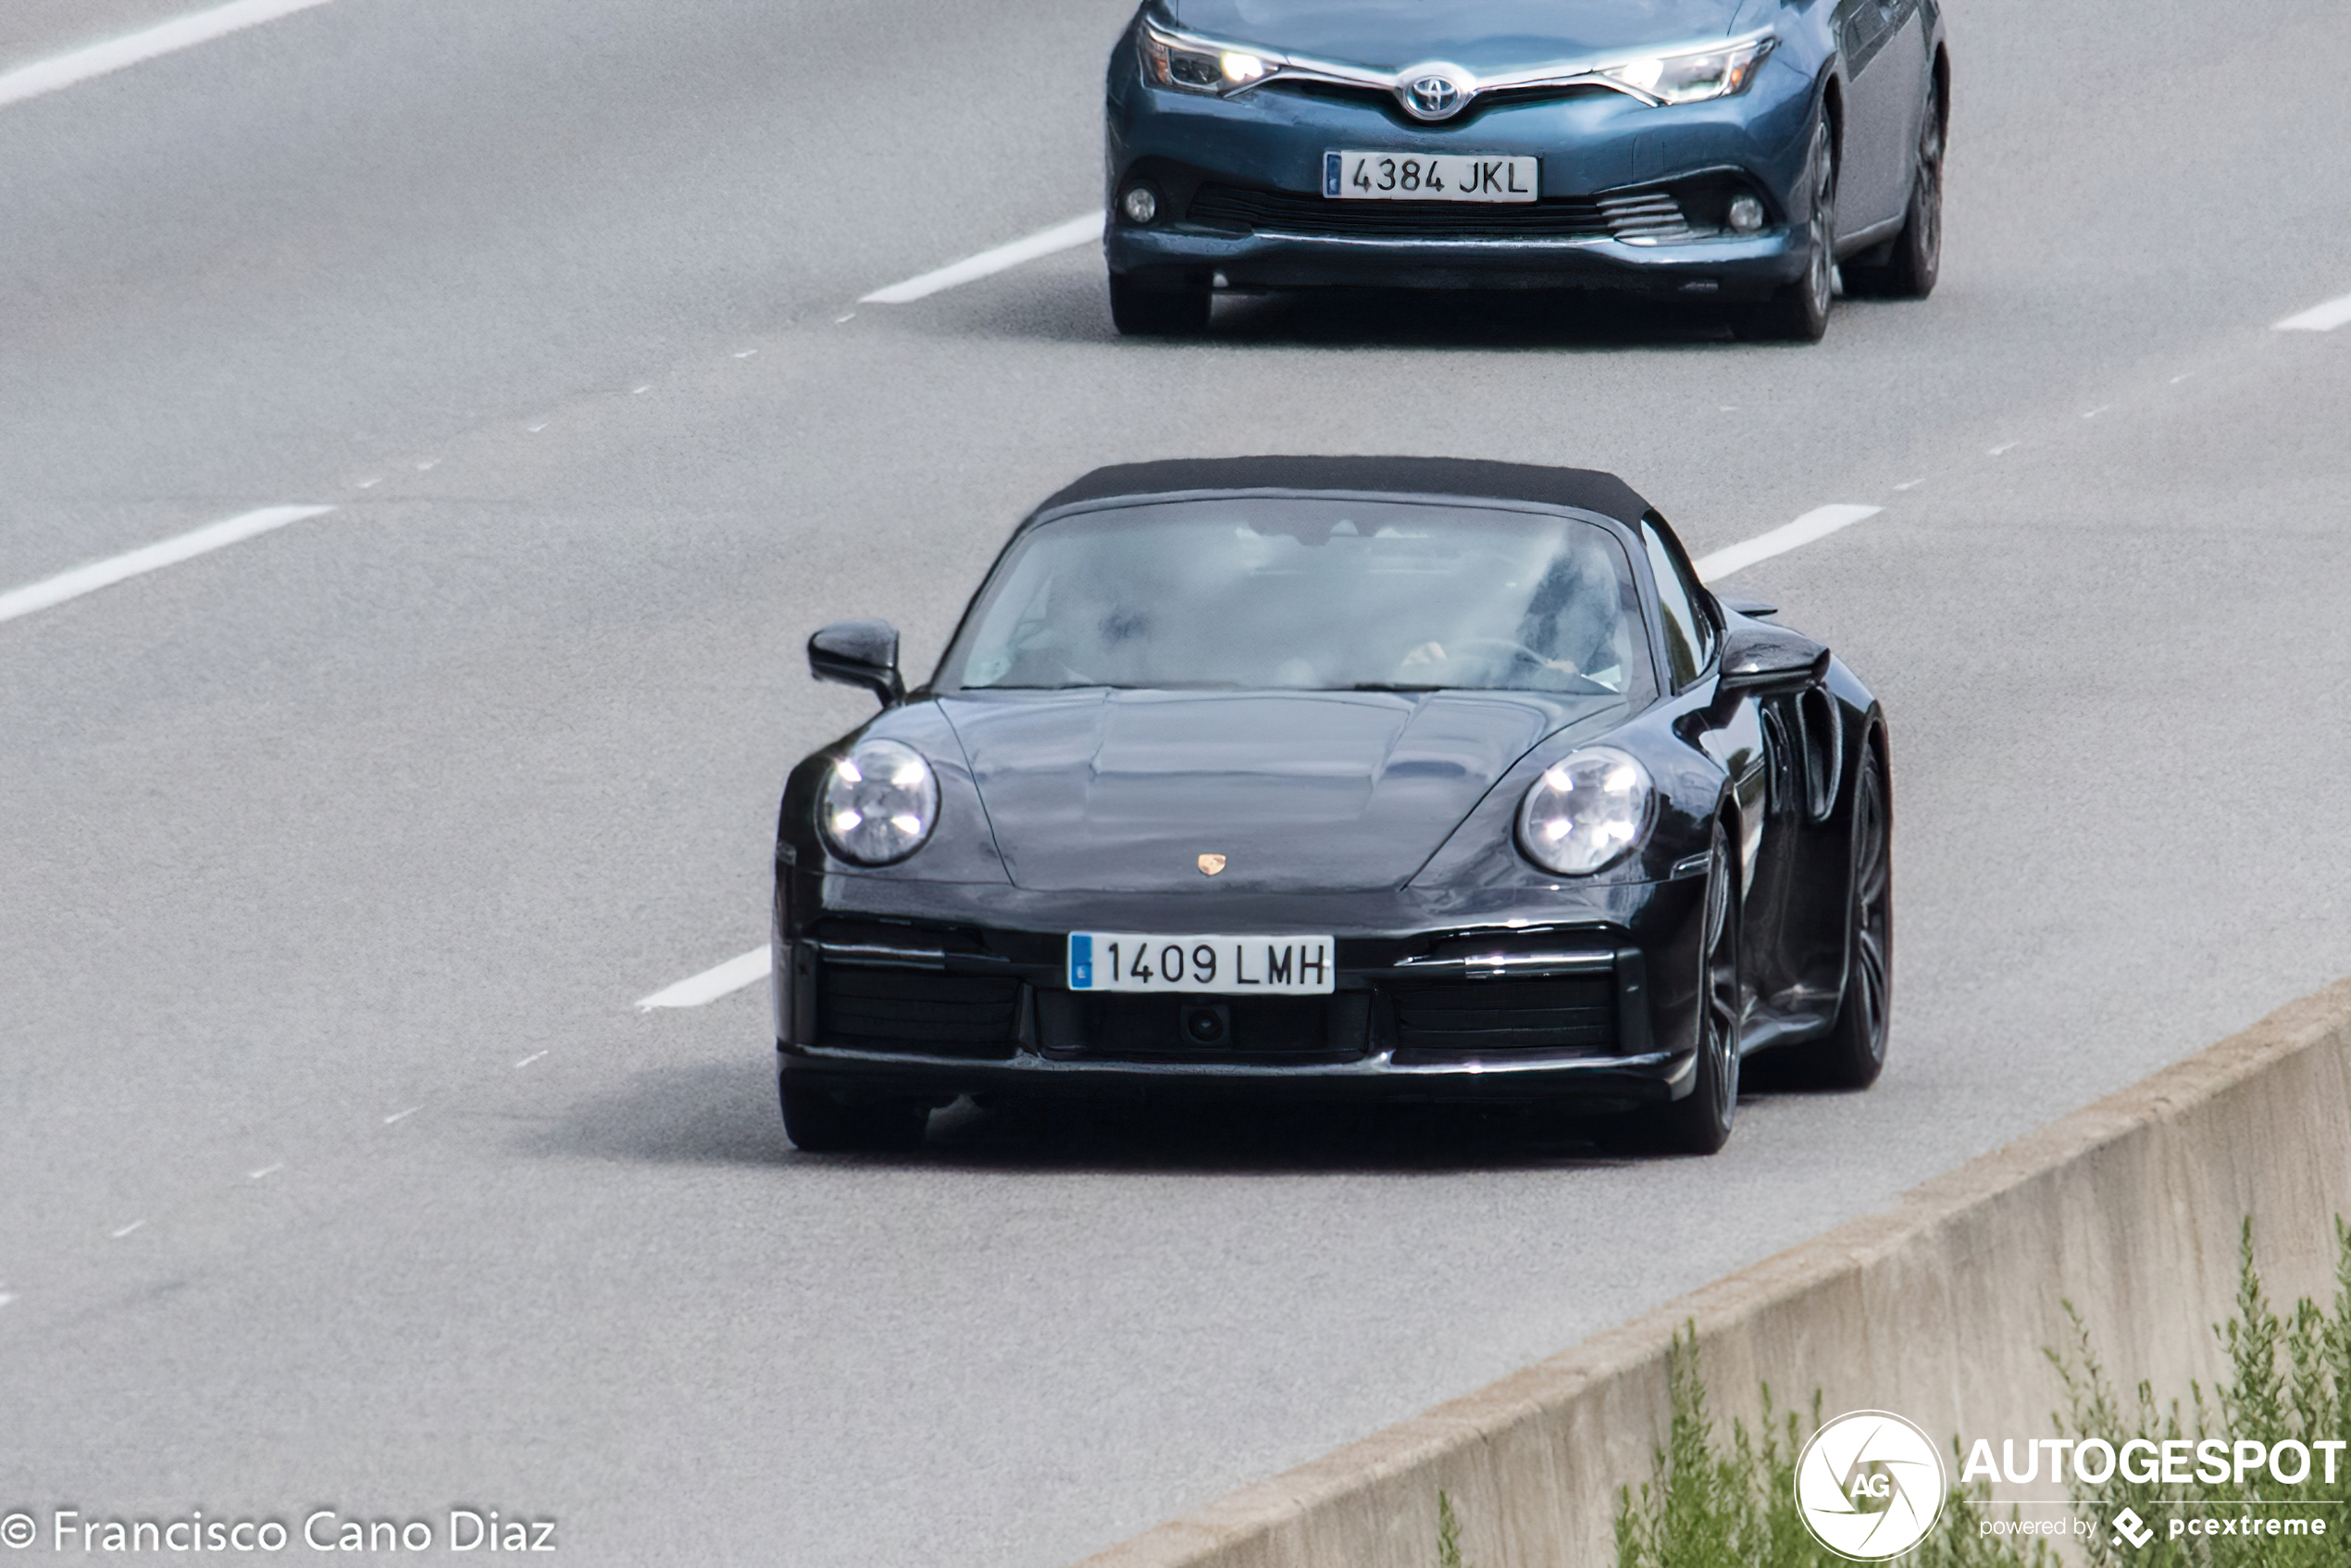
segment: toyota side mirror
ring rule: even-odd
[[[902,701],[906,691],[898,668],[899,632],[890,623],[877,618],[835,622],[811,635],[806,649],[812,676],[816,679],[865,688],[875,692],[886,708]]]
[[[1773,625],[1753,625],[1735,628],[1724,636],[1717,688],[1718,695],[1763,697],[1796,694],[1824,678],[1831,652],[1827,647],[1789,629]]]

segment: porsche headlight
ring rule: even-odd
[[[1559,875],[1580,876],[1596,872],[1621,857],[1642,840],[1654,814],[1654,788],[1646,768],[1630,754],[1610,748],[1589,748],[1574,753],[1547,768],[1527,790],[1518,812],[1517,829],[1521,850],[1536,865]]]
[[[939,789],[933,770],[921,754],[902,742],[868,739],[834,762],[827,778],[818,810],[820,828],[827,844],[844,858],[863,865],[880,865],[902,860],[922,846],[935,827],[939,812]]]
[[[1145,26],[1138,32],[1146,78],[1157,85],[1198,93],[1219,94],[1238,91],[1263,80],[1275,68],[1272,61],[1245,50],[1213,48],[1188,43]]]
[[[1677,105],[1704,101],[1737,93],[1748,86],[1777,40],[1768,33],[1706,49],[1632,59],[1602,68],[1598,73],[1662,104]]]

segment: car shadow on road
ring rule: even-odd
[[[982,1108],[967,1101],[935,1114],[920,1157],[928,1164],[964,1166],[998,1174],[1088,1172],[1172,1175],[1406,1174],[1613,1166],[1626,1162],[1598,1142],[1598,1124],[1524,1108],[1426,1104],[1255,1103],[1180,1099],[1165,1101],[1050,1101]]]
[[[966,1100],[934,1113],[923,1146],[904,1152],[816,1155],[793,1150],[780,1124],[773,1079],[764,1063],[730,1059],[645,1069],[610,1093],[578,1101],[568,1113],[523,1134],[523,1151],[540,1157],[726,1166],[966,1168],[1000,1174],[1141,1173],[1192,1175],[1436,1172],[1614,1166],[1672,1157],[1624,1151],[1613,1118],[1581,1118],[1533,1108],[1430,1104],[1256,1103],[1217,1100],[1055,1101],[982,1107]]]
[[[975,292],[943,314],[937,328],[956,335],[1057,342],[1117,342],[1125,349],[1145,354],[1208,345],[1560,352],[1718,348],[1736,340],[1736,317],[1730,308],[1705,302],[1683,303],[1596,291],[1459,291],[1345,289],[1219,296],[1208,333],[1199,338],[1119,339],[1109,319],[1107,301],[1100,279],[1061,275],[1029,280],[1026,286]]]
[[[1238,295],[1219,300],[1211,329],[1212,339],[1272,346],[1523,350],[1599,350],[1708,347],[1732,341],[1733,318],[1711,305],[1675,305],[1637,296],[1583,291],[1443,292],[1383,290],[1336,290],[1290,294]]]
[[[610,1093],[579,1099],[564,1115],[533,1125],[522,1138],[523,1152],[544,1157],[693,1165],[772,1165],[790,1159],[792,1151],[780,1127],[774,1076],[765,1063],[749,1057],[650,1067],[636,1073]]]

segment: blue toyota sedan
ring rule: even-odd
[[[1839,268],[1846,293],[1924,297],[1936,281],[1950,66],[1937,0],[1146,0],[1113,54],[1107,80],[1108,269],[1113,317],[1122,333],[1180,334],[1206,328],[1213,292],[1350,285],[1445,289],[1598,288],[1735,305],[1754,335],[1815,342],[1824,333]]]

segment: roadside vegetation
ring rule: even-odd
[[[1669,1356],[1670,1419],[1667,1441],[1654,1455],[1654,1480],[1621,1492],[1616,1527],[1619,1568],[1831,1568],[1847,1562],[1821,1546],[1808,1531],[1797,1511],[1795,1473],[1806,1436],[1822,1423],[1818,1393],[1806,1424],[1793,1412],[1776,1412],[1768,1384],[1762,1390],[1762,1417],[1755,1432],[1735,1420],[1725,1446],[1708,1408],[1694,1328],[1678,1335]],[[1983,1537],[1978,1530],[1984,1489],[1953,1488],[1931,1535],[1904,1561],[1922,1568],[2057,1568],[2057,1560],[2044,1546]]]
[[[2268,1303],[2254,1263],[2252,1223],[2245,1221],[2240,1240],[2240,1278],[2235,1316],[2216,1328],[2232,1363],[2229,1384],[2209,1391],[2191,1382],[2185,1411],[2178,1398],[2160,1405],[2149,1383],[2142,1379],[2126,1412],[2069,1301],[2075,1343],[2065,1351],[2046,1350],[2066,1389],[2071,1413],[2059,1422],[2060,1435],[2120,1444],[2131,1438],[2257,1440],[2264,1444],[2351,1438],[2351,1226],[2336,1219],[2336,1291],[2332,1314],[2305,1297],[2282,1317]],[[2106,1524],[2126,1507],[2150,1521],[2189,1512],[2164,1496],[2183,1489],[2117,1477],[2103,1487],[2073,1488],[2081,1512],[2098,1524],[2084,1541],[2087,1562],[2101,1568],[2307,1568],[2351,1563],[2351,1456],[2342,1456],[2330,1484],[2320,1462],[2301,1486],[2280,1486],[2259,1471],[2243,1487],[2194,1485],[2183,1490],[2206,1505],[2194,1511],[2215,1518],[2290,1512],[2326,1518],[2324,1537],[2170,1537],[2167,1528],[2143,1550],[2117,1545]],[[2290,1501],[2291,1511],[2259,1506]]]
[[[2042,1539],[1982,1534],[1983,1520],[2000,1516],[1984,1486],[1953,1487],[1932,1534],[1902,1562],[1919,1568],[2057,1568],[2061,1561],[2085,1561],[2093,1568],[2336,1568],[2351,1565],[2351,1455],[2345,1455],[2330,1484],[2317,1463],[2305,1485],[2283,1487],[2260,1475],[2245,1485],[2171,1487],[2115,1478],[2099,1487],[2073,1486],[2076,1513],[2089,1527],[2062,1560]],[[2231,1359],[2229,1382],[2209,1391],[2192,1382],[2185,1397],[2164,1401],[2142,1380],[2126,1410],[2070,1301],[2073,1344],[2046,1350],[2069,1405],[2052,1420],[2058,1436],[2113,1443],[2222,1437],[2263,1442],[2351,1438],[2351,1227],[2338,1218],[2336,1293],[2331,1313],[2306,1298],[2282,1315],[2270,1309],[2254,1264],[2250,1221],[2241,1236],[2240,1284],[2234,1317],[2214,1328]],[[1709,1410],[1694,1328],[1678,1337],[1669,1357],[1670,1424],[1650,1480],[1620,1492],[1616,1528],[1618,1568],[1834,1568],[1844,1562],[1810,1537],[1797,1512],[1794,1479],[1804,1438],[1822,1422],[1817,1392],[1807,1422],[1775,1408],[1767,1385],[1758,1429],[1734,1420],[1725,1441]],[[2278,1500],[2295,1503],[2292,1512],[2327,1519],[2324,1537],[2170,1536],[2173,1517],[2267,1517]],[[2117,1543],[2110,1523],[2126,1506],[2157,1528],[2145,1549]],[[1442,1568],[1460,1565],[1460,1527],[1447,1500]],[[1955,1439],[1951,1475],[1964,1468]]]

